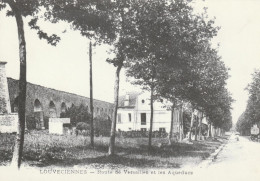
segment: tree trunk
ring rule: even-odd
[[[180,131],[180,141],[179,139],[180,143],[183,139],[184,134],[183,121],[183,107],[181,106],[179,113],[179,117]]]
[[[192,130],[194,119],[194,111],[192,111],[192,114],[190,126],[189,140],[190,142],[191,140]]]
[[[203,139],[202,138],[202,125],[203,113],[200,113],[199,122],[199,140]]]
[[[108,152],[110,156],[114,155],[115,153],[115,141],[116,127],[117,113],[118,105],[119,89],[120,76],[120,72],[122,67],[122,65],[120,65],[117,67],[115,80],[114,93],[114,114],[112,123],[111,128],[110,142],[109,147],[109,152]]]
[[[148,151],[151,151],[152,145],[152,136],[153,122],[153,86],[151,89],[150,105],[150,107],[151,111],[150,109],[151,113],[150,120],[150,124],[149,135],[148,147]]]
[[[22,16],[13,1],[8,1],[9,4],[11,8],[15,15],[17,25],[18,33],[19,47],[20,67],[19,91],[18,100],[18,115],[19,119],[18,124],[18,133],[17,131],[15,142],[13,155],[12,162],[11,164],[19,169],[21,165],[22,159],[24,140],[25,124],[25,120],[26,94],[26,83],[27,85],[26,76],[26,45],[24,33],[24,28]]]
[[[172,136],[173,130],[172,132],[173,128],[173,122],[174,118],[173,120],[174,116],[174,107],[172,107],[171,112],[171,122],[169,134],[168,140],[169,138],[169,145],[172,145]]]
[[[90,74],[90,113],[91,111],[90,119],[91,117],[90,122],[90,127],[91,131],[90,136],[91,143],[91,147],[94,148],[94,128],[93,113],[93,89],[92,68],[92,43],[90,40],[89,47],[89,60],[90,72],[89,70]]]
[[[196,121],[195,132],[195,141],[197,141],[197,137],[198,133],[197,128],[198,130],[198,121],[196,117]]]
[[[211,123],[209,124],[208,137],[211,138],[212,137],[211,130]]]

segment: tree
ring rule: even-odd
[[[81,104],[80,106],[73,106],[68,108],[65,112],[61,113],[60,117],[63,118],[70,118],[72,126],[76,126],[77,123],[82,122],[87,123],[89,126],[91,123],[90,115],[91,116],[88,111],[88,108],[85,106]]]
[[[166,54],[162,48],[166,44],[167,46],[167,38],[171,38],[170,31],[171,25],[170,23],[169,10],[167,6],[166,1],[149,1],[142,4],[140,9],[138,9],[136,17],[136,27],[139,33],[137,33],[135,37],[138,41],[135,49],[135,54],[132,59],[129,59],[127,67],[127,76],[135,77],[136,81],[131,82],[135,84],[141,85],[144,90],[150,91],[150,112],[151,110],[150,119],[149,137],[148,146],[148,150],[151,150],[152,144],[153,117],[153,105],[155,97],[156,85],[158,78],[158,74],[160,74],[161,69],[160,65],[166,60],[165,56]]]
[[[93,108],[93,86],[92,69],[92,43],[90,40],[89,47],[89,66],[90,68],[89,72],[90,76],[90,114],[91,112],[90,117],[90,126],[91,134],[90,132],[91,142],[91,146],[94,147],[94,122],[93,117],[94,117],[93,113],[94,115]]]
[[[251,124],[251,126],[255,124],[260,122],[260,115],[259,111],[260,107],[260,97],[259,99],[260,91],[260,70],[255,70],[253,74],[252,75],[252,82],[248,85],[246,89],[249,93],[249,97],[247,103],[247,105],[245,113],[245,119],[247,119]]]
[[[103,0],[88,0],[84,1],[80,0],[47,0],[48,3],[45,4],[46,11],[45,16],[47,19],[53,22],[61,21],[65,21],[71,24],[74,30],[79,30],[82,36],[90,39],[89,48],[89,62],[90,68],[89,72],[90,76],[90,106],[91,120],[90,122],[91,132],[90,136],[91,140],[91,146],[94,147],[94,131],[93,114],[94,116],[93,107],[93,92],[92,69],[92,44],[91,40],[94,40],[97,45],[101,43],[111,43],[116,37],[115,35],[116,29],[113,18],[114,18],[113,12],[111,11],[113,7],[113,3],[111,1]]]
[[[151,26],[147,23],[140,32],[144,33],[138,36],[146,41],[140,41],[140,45],[137,48],[137,55],[136,61],[129,67],[133,66],[131,75],[138,79],[143,78],[145,83],[143,83],[144,86],[150,85],[146,81],[155,80],[155,85],[153,85],[157,95],[161,96],[172,102],[172,106],[176,104],[176,101],[179,102],[183,101],[192,103],[193,107],[198,107],[195,103],[199,102],[195,99],[196,95],[192,92],[195,90],[195,81],[200,86],[199,79],[203,77],[199,75],[203,70],[204,65],[201,69],[202,62],[200,60],[205,50],[204,45],[210,41],[210,39],[216,35],[218,27],[213,27],[214,21],[212,20],[205,20],[206,11],[202,16],[197,16],[193,14],[193,10],[189,5],[187,1],[174,1],[168,7],[164,1],[166,10],[159,10],[161,11],[158,16],[153,10],[151,17],[156,15],[159,19],[154,20],[157,24],[149,22]],[[155,70],[156,78],[148,79],[149,74],[147,74],[147,70]],[[151,69],[148,68],[154,63],[146,63],[150,61],[152,56],[154,57],[155,66]],[[139,68],[142,60],[147,62],[143,64],[144,68]],[[147,15],[140,16],[144,19]],[[143,73],[144,75],[138,77],[138,75]],[[136,84],[142,84],[139,80]],[[192,85],[194,89],[190,89]],[[195,73],[198,74],[194,77]],[[194,116],[192,116],[192,122]],[[152,40],[147,40],[149,38]]]
[[[260,101],[259,97],[260,93],[260,70],[255,70],[253,74],[252,75],[252,81],[246,88],[249,94],[249,97],[247,101],[247,106],[245,111],[239,118],[236,125],[236,128],[240,133],[245,135],[250,133],[250,129],[253,125],[257,124],[259,126],[260,119],[260,115],[259,111],[260,107]]]
[[[189,65],[185,72],[186,76],[186,82],[183,91],[183,97],[191,103],[193,108],[205,113],[205,116],[209,117],[210,121],[216,125],[217,125],[218,120],[224,117],[219,113],[222,111],[229,111],[231,108],[232,99],[225,87],[228,76],[228,70],[225,66],[223,62],[220,61],[220,58],[217,54],[217,50],[210,48],[210,44],[202,44],[202,51],[196,56],[191,58],[190,67]],[[191,125],[193,125],[193,118],[191,121]],[[189,136],[189,140],[191,140],[191,136]],[[215,111],[219,109],[221,111]],[[216,115],[219,119],[216,118],[215,118]]]
[[[26,77],[26,42],[24,34],[24,24],[23,17],[31,17],[31,21],[29,22],[29,26],[34,29],[37,30],[39,38],[47,40],[51,45],[55,45],[59,42],[60,38],[55,35],[48,36],[48,34],[41,30],[39,26],[35,25],[38,19],[37,14],[43,2],[31,0],[21,0],[17,1],[13,0],[0,0],[0,10],[5,9],[8,5],[11,10],[7,10],[7,16],[12,16],[15,18],[17,26],[18,34],[19,47],[20,67],[19,89],[18,112],[19,121],[18,122],[18,131],[16,135],[12,164],[20,168],[23,150],[24,139],[25,123],[25,119],[26,85],[27,84]]]
[[[246,116],[246,112],[243,112],[238,119],[237,123],[236,124],[236,129],[239,133],[240,132],[241,135],[246,135],[250,134],[250,129],[252,125],[249,121]]]
[[[136,13],[140,3],[138,0],[134,1],[128,0],[115,0],[112,7],[114,14],[114,22],[116,29],[116,34],[117,40],[113,44],[113,49],[111,49],[111,53],[115,53],[115,57],[111,59],[107,59],[107,62],[113,64],[116,69],[115,75],[114,92],[114,107],[113,118],[111,126],[111,132],[110,136],[109,149],[108,153],[111,156],[115,154],[115,143],[116,129],[117,117],[118,101],[119,93],[120,73],[126,62],[128,58],[132,56],[132,49],[135,44],[136,40],[133,35],[136,33],[135,23],[135,19]]]
[[[136,14],[136,28],[139,32],[135,35],[136,43],[132,51],[136,51],[131,59],[129,57],[127,75],[135,78],[134,84],[141,85],[145,90],[149,90],[151,93],[151,103],[150,136],[148,145],[151,149],[151,138],[153,115],[153,100],[158,95],[162,94],[168,99],[174,102],[174,100],[179,98],[179,95],[175,95],[176,91],[175,90],[178,86],[182,87],[182,82],[179,81],[180,77],[184,75],[182,72],[186,69],[188,61],[187,60],[188,55],[196,55],[200,48],[198,45],[201,41],[205,41],[214,36],[217,29],[212,27],[213,21],[205,22],[201,17],[193,15],[193,10],[187,1],[173,1],[169,3],[168,1],[150,1],[140,6],[141,7]]]

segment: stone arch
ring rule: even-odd
[[[41,101],[40,103],[39,99],[35,99],[34,104],[34,112],[39,112],[43,111]]]
[[[57,117],[57,112],[56,107],[53,101],[50,101],[49,106],[49,116],[50,118],[54,118]]]
[[[34,115],[35,122],[35,126],[33,125],[30,126],[37,128],[35,129],[44,129],[44,123],[43,112],[43,108],[41,102],[40,103],[39,99],[35,99],[33,107]],[[29,123],[32,124],[34,123]]]
[[[65,113],[67,110],[67,106],[65,102],[62,102],[61,107],[61,113]]]

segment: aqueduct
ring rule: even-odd
[[[70,93],[53,89],[30,83],[27,83],[27,88],[26,111],[26,118],[35,120],[35,128],[40,129],[45,127],[44,123],[44,119],[47,119],[51,117],[60,117],[60,113],[65,112],[67,108],[73,106],[73,105],[78,106],[82,104],[88,108],[89,108],[90,102],[89,98]],[[94,114],[94,118],[99,115],[101,116],[112,117],[113,109],[113,104],[107,102],[93,99]],[[18,87],[19,81],[8,77],[8,86],[10,99],[11,107],[12,112],[17,112],[18,104]]]

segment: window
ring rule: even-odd
[[[121,123],[121,113],[118,113],[118,123]]]
[[[165,133],[166,132],[165,128],[159,128],[159,132],[161,132]]]
[[[141,128],[141,129],[142,132],[146,132],[148,130],[145,128]]]
[[[129,122],[131,122],[131,113],[128,113]]]
[[[141,102],[144,104],[145,102],[144,98]]]
[[[146,113],[141,113],[141,125],[146,125]]]

